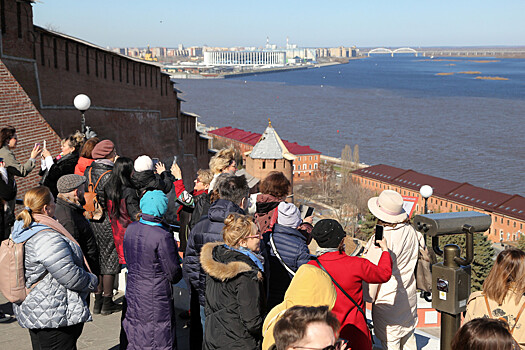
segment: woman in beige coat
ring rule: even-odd
[[[496,262],[483,284],[483,291],[473,292],[468,301],[464,323],[476,318],[485,317],[505,320],[513,337],[520,345],[521,349],[525,349],[525,315],[521,315],[525,310],[525,252],[518,249],[513,248],[502,251],[497,257]]]
[[[417,305],[416,284],[414,271],[417,262],[419,245],[424,246],[424,239],[421,233],[417,232],[409,223],[408,216],[403,207],[403,197],[398,193],[391,190],[385,190],[377,197],[371,198],[368,203],[369,210],[378,218],[378,224],[384,226],[384,235],[392,260],[392,277],[385,283],[378,285],[370,285],[370,295],[375,296],[375,300],[372,306],[372,312],[375,334],[381,341],[384,350],[398,349],[411,350],[416,350],[414,331],[418,321],[417,314]],[[374,246],[374,237],[368,242],[368,250],[366,256],[370,261],[376,263],[374,256],[381,252],[380,248]]]

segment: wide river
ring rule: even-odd
[[[327,155],[339,157],[345,144],[359,145],[360,161],[369,164],[387,164],[507,193],[525,195],[525,59],[428,59],[409,56],[399,57],[379,56],[352,61],[347,64],[321,68],[217,80],[177,80],[177,88],[183,91],[183,110],[199,114],[200,121],[210,126],[229,126],[262,133],[268,124],[269,117],[281,138],[311,147]],[[509,80],[493,80],[475,79],[479,77],[501,77]]]

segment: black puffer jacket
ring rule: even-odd
[[[41,184],[48,187],[56,200],[58,194],[57,185],[58,180],[64,175],[70,174],[74,174],[75,168],[77,164],[79,158],[79,154],[77,152],[73,152],[64,156],[54,163],[51,168],[45,171],[40,170],[39,175],[42,175]]]
[[[14,177],[10,177],[12,178],[8,178],[8,183],[5,183],[1,177],[0,180],[0,240],[2,241],[8,238],[10,234],[10,228],[13,226],[15,219],[14,213],[9,206],[5,205],[4,204],[12,200],[16,197],[17,188],[15,182]]]
[[[263,274],[249,257],[239,252],[226,248],[222,243],[208,243],[202,248],[201,261],[203,268],[207,275],[206,282],[206,304],[205,309],[206,315],[204,344],[203,349],[220,349],[235,350],[260,349],[262,342],[262,327],[264,319],[264,309]]]
[[[151,170],[145,170],[147,171],[133,172],[131,179],[133,185],[139,192],[139,197],[141,197],[144,191],[153,190],[160,190],[166,194],[168,194],[173,187],[173,183],[174,179],[172,179],[168,171],[164,171],[163,173],[159,175],[155,173]]]
[[[99,183],[95,191],[97,194],[97,199],[104,209],[104,213],[101,219],[97,221],[90,221],[99,250],[99,261],[101,274],[106,275],[115,274],[120,272],[120,266],[118,260],[118,255],[116,249],[109,217],[107,210],[105,191],[104,189],[109,179],[111,172],[104,174],[107,170],[112,171],[113,166],[105,163],[102,161],[94,161],[90,166],[86,168],[84,175],[88,179],[87,183],[90,183],[89,173],[91,168],[91,182],[95,185],[98,179],[101,178]]]
[[[78,242],[93,274],[99,275],[100,271],[99,260],[99,251],[90,223],[83,215],[84,210],[81,206],[58,197],[56,204],[55,216],[62,225]]]
[[[208,218],[201,221],[191,230],[188,240],[183,265],[183,273],[185,280],[199,293],[199,302],[201,306],[205,306],[205,290],[206,278],[200,263],[200,255],[202,247],[207,243],[212,242],[223,241],[222,234],[222,230],[224,226],[224,219],[231,213],[237,213],[244,214],[244,212],[239,206],[228,200],[220,199],[212,204],[208,212]]]

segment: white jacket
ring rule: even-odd
[[[372,314],[375,333],[378,338],[384,341],[391,341],[402,338],[414,329],[418,321],[417,310],[416,282],[414,273],[417,262],[419,245],[425,246],[423,235],[415,230],[410,224],[399,224],[395,227],[384,227],[384,235],[393,261],[392,276],[389,281],[380,285],[377,297],[372,307]],[[367,244],[368,251],[365,256],[372,261],[378,250],[380,255],[381,249],[374,246],[374,236]]]

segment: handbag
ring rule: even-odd
[[[416,285],[416,289],[431,293],[432,291],[432,279],[431,266],[432,264],[430,255],[427,246],[423,247],[419,246],[417,263],[415,269]]]
[[[332,277],[321,263],[317,257],[316,256],[315,260],[321,269],[330,277],[332,281],[347,298],[353,303],[364,318],[365,322],[367,325],[372,343],[374,343],[373,336],[372,337],[373,324],[369,323],[366,317],[366,315],[364,311],[358,303],[341,287],[333,277]]]

